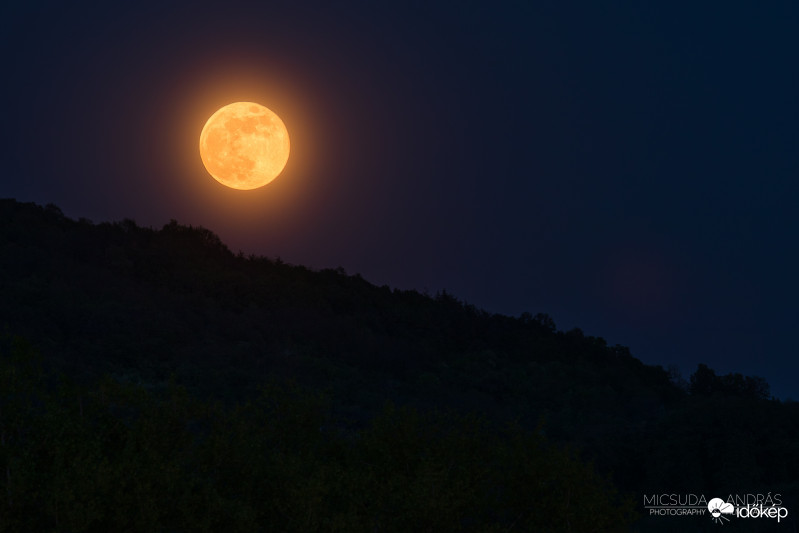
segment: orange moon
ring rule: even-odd
[[[283,170],[288,160],[290,147],[288,132],[282,120],[271,110],[259,104],[250,102],[236,102],[222,107],[209,118],[202,130],[199,142],[200,153],[203,164],[212,177],[225,186],[242,190],[249,190],[261,187],[274,180]]]

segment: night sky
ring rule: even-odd
[[[643,362],[679,366],[687,377],[701,361],[720,372],[765,376],[776,396],[799,398],[799,237],[799,5],[795,2],[403,2],[388,8],[377,2],[202,2],[185,2],[19,3],[0,7],[3,115],[0,197],[60,206],[67,216],[101,222],[131,218],[141,225],[159,228],[171,220],[213,229],[231,249],[318,268],[341,267],[376,284],[436,293],[442,289],[479,308],[510,315],[548,313],[560,329],[581,328],[585,333],[628,346]],[[204,171],[196,145],[204,122],[220,106],[239,100],[259,102],[279,114],[291,134],[291,157],[281,177],[259,190],[239,191],[222,187]]]

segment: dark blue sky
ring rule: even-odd
[[[777,396],[798,398],[799,200],[799,5],[794,2],[515,2],[421,2],[383,8],[376,2],[137,2],[123,7],[109,1],[95,6],[36,3],[0,7],[4,112],[0,197],[59,205],[69,217],[102,221],[129,218],[157,228],[172,219],[214,229],[231,248],[319,268],[341,266],[379,285],[447,292],[490,311],[516,315],[524,311],[550,313],[561,330],[574,327],[628,347],[647,363],[678,364],[687,376],[701,361],[721,371],[765,376]],[[292,137],[292,156],[283,175],[265,188],[248,192],[226,190],[203,171],[196,143],[205,119],[224,103],[255,100],[279,113]]]

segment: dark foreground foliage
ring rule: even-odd
[[[321,398],[294,387],[269,385],[251,402],[225,407],[197,400],[175,384],[156,394],[106,378],[89,388],[75,386],[62,376],[47,375],[37,368],[35,353],[17,338],[0,355],[0,396],[3,410],[0,427],[0,531],[173,531],[285,531],[367,531],[624,531],[632,520],[632,501],[620,501],[609,483],[571,454],[549,445],[542,436],[513,425],[495,430],[479,418],[437,414],[422,415],[413,409],[387,406],[364,429],[348,430],[331,418]]]
[[[99,466],[86,472],[106,472],[102,493],[85,487],[71,496],[76,510],[91,504],[103,517],[115,509],[143,508],[134,520],[145,520],[154,504],[146,494],[158,494],[157,518],[197,508],[195,514],[277,525],[264,516],[264,499],[255,504],[255,486],[275,502],[269,516],[281,516],[280,528],[339,527],[319,520],[350,520],[354,527],[381,529],[362,520],[401,520],[395,514],[414,518],[413,526],[394,522],[381,528],[414,528],[429,518],[446,517],[450,529],[494,522],[500,531],[536,522],[535,515],[578,531],[576,507],[599,501],[598,493],[574,501],[572,490],[534,484],[520,492],[507,475],[512,462],[537,461],[546,456],[556,469],[575,468],[586,480],[586,490],[605,491],[605,502],[613,501],[612,489],[580,466],[592,463],[615,487],[635,499],[637,511],[643,512],[643,497],[652,494],[700,493],[710,496],[776,492],[799,517],[799,404],[770,398],[768,383],[757,377],[718,373],[702,364],[686,381],[675,372],[642,363],[625,348],[579,331],[560,331],[545,313],[515,317],[488,313],[443,292],[435,295],[376,286],[339,268],[317,271],[271,258],[234,255],[213,232],[172,222],[160,229],[142,228],[131,220],[107,224],[66,218],[58,208],[0,200],[0,329],[30,340],[48,377],[68,376],[73,396],[58,396],[57,382],[30,398],[36,424],[24,426],[30,439],[42,437],[30,474],[19,472],[6,487],[17,484],[53,491],[51,479],[37,472],[60,472],[50,449],[60,439],[47,431],[87,431],[85,438],[101,439],[85,428],[117,427],[119,440],[90,441],[79,453],[92,450],[127,450],[126,461],[150,461],[121,471],[117,456],[95,451]],[[305,402],[315,395],[327,398],[324,420],[302,435],[298,444],[320,442],[313,455],[296,455],[290,428],[310,411],[291,407],[300,419],[283,416],[278,426],[264,399],[263,384],[295,381]],[[394,456],[386,453],[368,462],[368,437],[380,428],[412,428],[429,449],[416,462],[380,462]],[[280,443],[259,468],[270,474],[257,483],[241,461],[228,477],[202,464],[239,456],[239,433]],[[708,524],[698,519],[644,517],[632,527],[641,531],[702,531]],[[155,448],[135,440],[148,432],[175,427],[175,447],[181,460],[163,459],[169,448],[167,437],[153,437]],[[186,387],[186,407],[177,419],[164,407],[177,401],[163,391]],[[46,511],[48,497],[37,495],[35,515],[65,523],[63,509]],[[320,488],[268,481],[301,473]],[[446,505],[446,486],[457,502],[433,511],[421,504],[425,496]],[[455,456],[436,455],[447,439],[463,439],[463,451],[447,448]],[[90,460],[78,454],[78,447],[60,457],[68,465]],[[218,441],[236,451],[211,457],[208,446]],[[0,423],[7,424],[10,397],[0,397]],[[104,390],[129,391],[108,405]],[[766,522],[749,522],[746,531],[769,530]],[[615,527],[626,523],[619,506],[607,511],[619,520]],[[86,418],[74,417],[74,409],[104,414]],[[399,406],[391,413],[381,410],[388,403]],[[147,489],[130,487],[139,478]]]

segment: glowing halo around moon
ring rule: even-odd
[[[223,185],[236,189],[249,190],[261,187],[274,180],[283,171],[289,156],[290,144],[288,132],[282,120],[271,110],[259,104],[250,102],[235,102],[220,108],[208,119],[200,135],[199,146],[202,161],[209,174]]]

